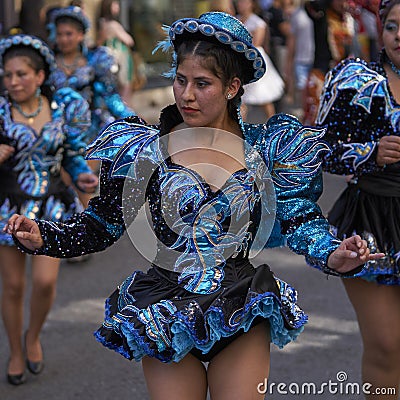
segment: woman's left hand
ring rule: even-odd
[[[98,178],[95,174],[91,173],[80,173],[78,177],[76,184],[80,190],[86,193],[94,193],[97,187],[98,183]]]
[[[327,264],[331,268],[340,273],[346,273],[371,260],[380,259],[386,255],[383,253],[379,253],[371,254],[366,241],[361,239],[360,235],[355,235],[342,241],[339,247],[329,256]]]

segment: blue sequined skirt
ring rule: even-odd
[[[94,333],[97,340],[107,347],[116,351],[128,359],[139,361],[145,356],[155,357],[163,362],[177,362],[190,352],[203,361],[208,361],[234,338],[258,323],[269,321],[271,341],[281,348],[299,336],[308,318],[297,304],[297,293],[290,285],[275,277],[266,264],[255,268],[246,260],[238,261],[229,260],[224,269],[225,275],[221,289],[214,293],[205,295],[188,292],[177,283],[178,274],[155,266],[145,273],[138,271],[124,281],[121,285],[106,301],[106,312],[104,324]]]

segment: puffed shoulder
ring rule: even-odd
[[[109,172],[110,177],[136,177],[136,172],[135,166],[139,159],[145,159],[153,163],[159,164],[166,158],[161,155],[159,130],[152,126],[144,124],[140,118],[136,117],[131,117],[115,121],[102,130],[98,137],[87,147],[86,159],[91,160],[95,159],[112,162]]]
[[[4,107],[5,104],[7,104],[7,101],[5,97],[1,96],[0,97],[0,108]]]
[[[388,88],[387,78],[374,69],[364,61],[358,58],[356,59],[346,59],[341,62],[326,75],[320,105],[318,116],[316,122],[317,125],[323,124],[332,107],[345,96],[349,96],[349,92],[353,96],[350,100],[350,104],[356,107],[360,107],[365,113],[370,114],[372,104],[375,98],[382,98],[387,104],[388,109],[394,108],[390,98]]]
[[[65,104],[64,105],[71,103],[73,101],[80,101],[84,102],[85,101],[83,97],[76,91],[73,89],[69,87],[63,87],[56,90],[53,95],[53,100],[59,105]]]
[[[88,56],[88,60],[89,64],[93,66],[95,70],[96,75],[101,76],[105,74],[114,73],[118,72],[118,65],[116,60],[111,51],[108,47],[102,46],[98,46],[90,51]]]
[[[274,182],[278,188],[293,188],[297,186],[302,185],[304,180],[309,178],[318,173],[321,165],[324,154],[330,151],[329,146],[322,139],[326,130],[308,126],[303,126],[295,117],[285,114],[278,114],[270,118],[264,130],[260,132],[255,145],[264,156],[265,161],[269,167]]]
[[[69,87],[64,87],[55,91],[53,95],[53,102],[57,103],[57,108],[52,105],[54,118],[63,114],[67,125],[72,126],[80,126],[82,130],[87,129],[90,125],[91,120],[90,115],[89,103],[76,91]],[[75,132],[75,135],[81,136],[83,132]]]

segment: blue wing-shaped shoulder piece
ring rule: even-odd
[[[95,140],[87,149],[86,159],[90,160],[93,159],[110,161],[112,164],[110,171],[110,176],[123,178],[128,176],[136,178],[136,172],[135,165],[139,159],[145,159],[157,165],[163,162],[166,157],[162,157],[159,140],[159,132],[157,129],[138,123],[125,120],[117,120],[106,127]]]
[[[322,140],[325,133],[324,129],[303,126],[293,117],[283,114],[278,114],[270,119],[267,126],[267,133],[269,140],[265,142],[263,150],[265,158],[270,164],[272,178],[277,188],[295,190],[309,180],[318,175],[324,154],[330,150],[329,146]]]
[[[400,108],[392,101],[388,87],[387,78],[378,72],[370,68],[366,62],[358,59],[346,59],[327,74],[321,99],[319,111],[316,122],[317,126],[323,124],[332,107],[340,96],[340,92],[350,90],[355,93],[351,101],[352,105],[361,107],[366,113],[371,114],[371,106],[375,98],[379,97],[383,99],[385,103],[385,117],[390,118],[392,126],[397,130],[399,125],[400,115]]]

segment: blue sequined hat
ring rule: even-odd
[[[244,25],[236,18],[229,14],[221,12],[208,12],[203,14],[198,18],[185,18],[175,21],[171,27],[164,27],[168,34],[170,44],[176,49],[181,42],[190,38],[215,42],[229,47],[243,58],[245,69],[245,80],[244,84],[256,81],[262,77],[266,71],[266,66],[265,61],[258,49],[252,44],[252,37]],[[168,40],[160,43],[155,50],[159,48],[166,50],[169,48]]]
[[[3,56],[6,51],[12,47],[19,46],[24,46],[31,47],[34,49],[42,56],[48,67],[48,73],[53,72],[57,67],[54,55],[48,45],[40,39],[34,36],[22,34],[17,34],[0,39],[0,68],[3,68]]]
[[[58,19],[62,17],[66,17],[71,18],[77,21],[82,25],[84,33],[87,33],[90,27],[90,23],[88,18],[86,16],[81,8],[77,6],[67,6],[69,7],[64,7],[57,10],[52,14],[52,23],[56,24]]]

